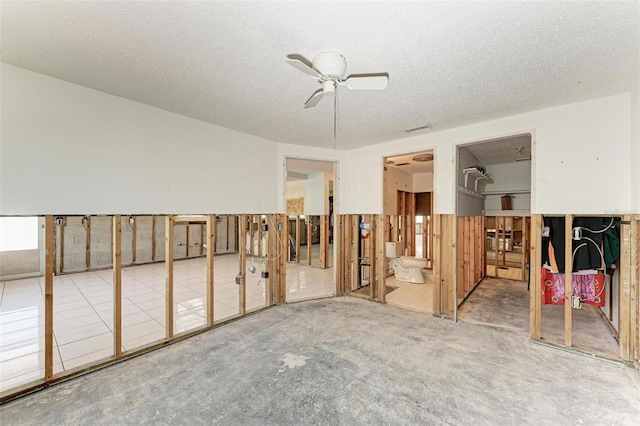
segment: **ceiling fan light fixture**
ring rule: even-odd
[[[431,129],[431,127],[429,124],[425,124],[425,125],[405,130],[407,133],[412,134],[424,131]]]
[[[416,162],[425,162],[432,161],[434,157],[433,158],[433,154],[429,153],[425,153],[427,154],[421,154],[413,157],[412,160]]]
[[[332,80],[327,80],[323,82],[322,83],[324,96],[325,95],[333,96],[335,94],[336,86],[336,82]]]

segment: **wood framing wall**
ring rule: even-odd
[[[484,216],[475,216],[471,217],[457,217],[457,304],[459,306],[481,281],[485,274],[484,245]]]
[[[449,215],[434,215],[433,223],[434,231],[433,248],[434,270],[434,315],[448,318],[453,320],[457,320],[457,295],[456,291],[457,267],[456,263],[457,259],[456,252],[456,227],[457,223],[455,215],[451,214]]]
[[[301,258],[307,265],[314,265],[326,269],[330,267],[329,250],[329,246],[331,238],[329,223],[330,218],[329,215],[310,215],[303,217],[300,215],[287,215],[288,235],[292,238],[295,251],[295,259],[291,254],[291,247],[288,246],[287,252],[288,254],[287,261],[301,263]],[[312,249],[315,243],[319,249],[316,254]]]
[[[56,230],[63,227],[54,223],[54,215],[45,215],[45,223],[44,321],[44,371],[40,379],[3,392],[0,396],[0,403],[37,389],[137,355],[163,346],[169,342],[185,338],[211,329],[237,317],[233,317],[214,322],[214,257],[211,248],[215,248],[217,215],[198,216],[203,225],[206,249],[202,249],[206,259],[206,325],[179,333],[175,333],[173,264],[174,256],[174,229],[177,223],[181,223],[181,216],[169,215],[164,216],[164,223],[160,222],[154,225],[164,229],[164,244],[157,243],[158,247],[164,246],[166,276],[165,280],[166,334],[163,340],[152,342],[147,346],[123,351],[122,342],[123,317],[122,302],[123,297],[122,286],[122,228],[129,225],[122,219],[130,216],[116,215],[110,216],[111,230],[111,250],[113,270],[113,354],[109,357],[71,370],[55,373],[53,369],[54,355],[54,343],[53,339],[55,287],[54,283],[56,254],[55,246]],[[285,256],[288,244],[286,215],[270,214],[263,219],[261,215],[239,215],[239,222],[241,230],[251,227],[262,235],[262,223],[267,224],[268,229],[265,258],[267,275],[266,281],[266,301],[265,306],[254,309],[258,310],[275,304],[284,303],[286,295],[286,279]],[[237,240],[241,247],[239,259],[239,274],[244,274],[247,269],[244,231]],[[239,315],[249,314],[246,305],[246,281],[239,287]],[[254,254],[258,255],[260,248],[254,247]]]

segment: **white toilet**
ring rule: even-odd
[[[413,283],[422,284],[425,282],[424,277],[422,273],[422,269],[428,267],[428,260],[424,258],[419,258],[402,255],[403,249],[401,242],[386,242],[385,249],[386,255],[391,261],[391,262],[396,280]]]

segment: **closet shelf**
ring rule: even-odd
[[[502,191],[486,191],[481,193],[484,195],[503,195],[522,194],[529,194],[532,192],[529,190],[504,190]]]
[[[526,217],[531,216],[530,210],[483,210],[483,216],[505,216],[522,217]]]
[[[463,170],[465,182],[464,183],[464,187],[468,189],[469,187],[469,183],[468,181],[469,177],[475,179],[474,186],[474,192],[478,194],[478,180],[485,180],[489,183],[493,183],[490,177],[485,172],[481,170],[476,167],[470,168],[464,168]]]
[[[458,185],[458,192],[460,192],[483,200],[487,198],[486,197],[480,193],[477,192],[461,185]]]

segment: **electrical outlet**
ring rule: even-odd
[[[282,224],[278,224],[277,227],[278,231],[282,231],[283,230],[283,226]]]
[[[64,225],[64,218],[62,217],[57,217],[55,218],[54,219],[54,224],[57,225]]]
[[[268,229],[268,224],[264,223],[260,226],[262,226],[262,232],[266,232]]]
[[[235,279],[235,283],[238,285],[242,285],[244,280],[244,277],[240,274],[238,275],[237,275]]]
[[[572,296],[572,300],[571,298],[572,304],[572,308],[576,309],[580,309],[581,307],[581,301],[580,297],[576,296]]]
[[[268,278],[268,272],[267,270],[263,270],[262,272],[261,270],[261,277],[264,278]]]

